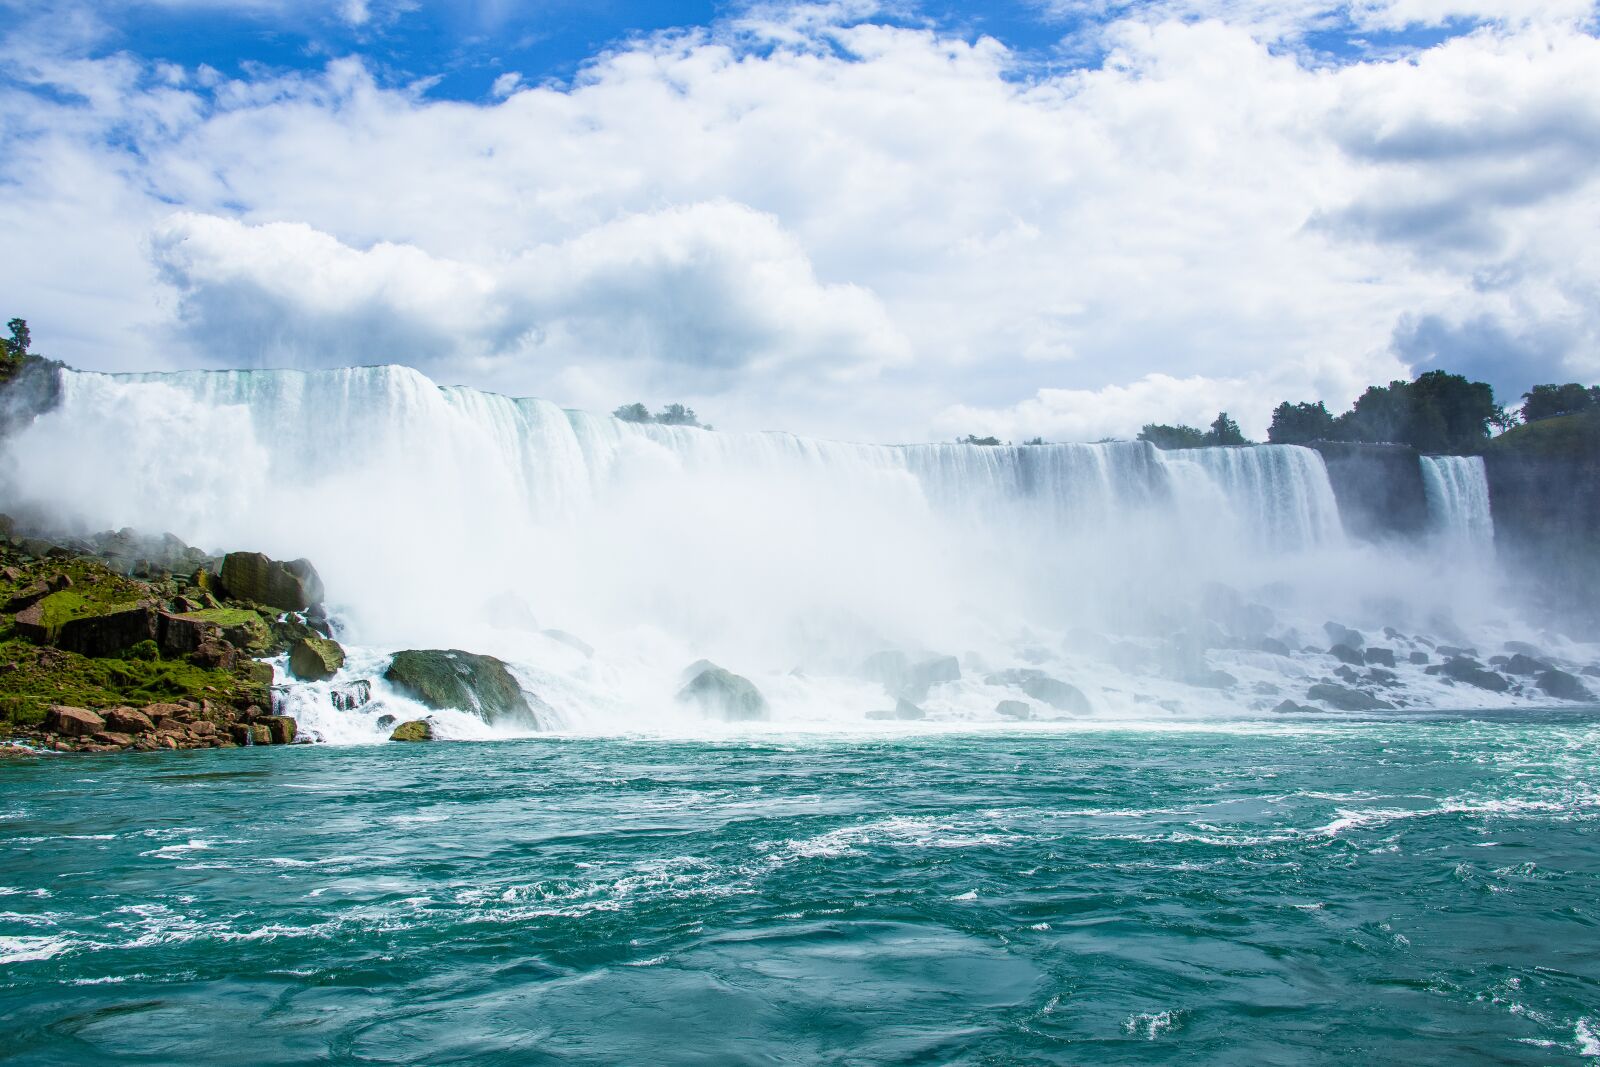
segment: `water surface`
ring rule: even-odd
[[[0,1059],[17,1063],[1019,1063],[1580,1063],[1600,1053],[1600,722],[1593,713],[1171,728],[687,741],[553,738],[499,743],[274,748],[4,762],[0,774]]]

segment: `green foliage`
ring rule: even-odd
[[[1146,424],[1137,436],[1137,440],[1148,442],[1163,450],[1185,449],[1204,447],[1207,443],[1207,434],[1196,428],[1184,425]]]
[[[1207,444],[1218,446],[1241,446],[1249,443],[1243,435],[1235,421],[1231,419],[1226,412],[1220,412],[1211,425],[1211,429],[1207,437]]]
[[[30,353],[31,335],[24,319],[14,318],[7,323],[11,338],[0,338],[0,379],[8,379],[15,374]]]
[[[1042,437],[1036,437],[1022,442],[1026,446],[1043,446],[1045,443]]]
[[[1350,411],[1340,416],[1335,423],[1335,438],[1349,441],[1405,444],[1424,452],[1467,454],[1480,452],[1489,438],[1492,426],[1510,425],[1505,412],[1495,403],[1492,388],[1485,382],[1472,382],[1462,376],[1440,370],[1424,373],[1412,382],[1394,380],[1387,386],[1371,386],[1359,397]]]
[[[710,426],[701,426],[695,411],[680,403],[669,404],[658,413],[652,414],[643,403],[636,402],[616,408],[612,413],[613,417],[625,422],[640,423],[654,423],[662,425],[698,427],[709,430]]]
[[[159,646],[152,640],[145,640],[137,643],[123,652],[121,658],[128,660],[160,660]]]
[[[1600,407],[1584,414],[1556,416],[1535,420],[1510,430],[1491,441],[1486,451],[1498,455],[1584,460],[1600,456]]]
[[[226,702],[243,694],[245,685],[238,676],[226,671],[205,669],[184,661],[91,658],[26,642],[8,630],[0,642],[0,669],[4,669],[4,702],[0,704],[0,714],[12,724],[31,725],[42,721],[46,709],[54,703],[93,708],[206,698]]]
[[[1600,386],[1586,387],[1578,383],[1568,383],[1563,385],[1549,384],[1535,386],[1523,395],[1524,402],[1522,413],[1523,420],[1529,423],[1546,419],[1600,410]]]
[[[994,436],[978,437],[972,434],[968,434],[965,438],[959,439],[958,443],[981,446],[997,446],[1001,444],[1000,440]]]
[[[200,621],[213,623],[224,629],[255,624],[263,622],[262,616],[254,610],[242,608],[213,608],[186,613],[183,617]]]
[[[1314,403],[1281,403],[1273,412],[1272,422],[1268,432],[1268,441],[1275,444],[1305,444],[1313,441],[1333,439],[1335,431],[1335,420],[1322,401]]]

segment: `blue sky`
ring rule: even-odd
[[[1539,381],[1600,378],[1600,266],[1585,235],[1600,231],[1600,58],[1593,0],[1051,0],[975,5],[838,0],[824,4],[427,2],[263,0],[0,0],[0,223],[9,237],[0,283],[47,351],[96,370],[408,362],[434,377],[591,408],[685,399],[726,427],[778,427],[851,438],[918,439],[972,432],[1071,440],[1134,432],[1143,420],[1206,422],[1223,407],[1258,434],[1279,399],[1349,401],[1365,384],[1442,366],[1486,377],[1507,400]]]

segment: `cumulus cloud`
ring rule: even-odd
[[[1475,0],[1265,4],[1091,4],[1103,50],[1088,67],[1042,68],[992,38],[963,36],[911,18],[887,23],[862,4],[751,11],[731,22],[629,41],[593,58],[569,85],[504,81],[480,104],[430,100],[424,87],[388,85],[355,56],[314,71],[237,77],[12,45],[14,86],[0,90],[7,247],[0,278],[57,355],[94,367],[284,362],[307,366],[400,359],[443,377],[599,408],[634,399],[713,399],[719,422],[883,439],[991,431],[1014,437],[1129,435],[1144,421],[1205,421],[1221,407],[1259,434],[1276,400],[1323,398],[1342,407],[1366,384],[1432,366],[1487,366],[1487,323],[1500,332],[1496,385],[1536,366],[1540,377],[1589,375],[1600,310],[1600,257],[1585,236],[1600,227],[1600,44],[1588,30],[1589,5]],[[1281,42],[1330,18],[1344,28],[1429,25],[1461,18],[1484,24],[1431,45],[1331,60]]]

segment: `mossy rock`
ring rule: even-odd
[[[323,594],[323,585],[313,565],[306,559],[283,562],[273,560],[258,552],[234,552],[225,555],[220,574],[221,584],[231,598],[261,603],[284,611],[301,611],[321,601]]]
[[[728,721],[757,721],[769,718],[769,710],[766,700],[759,690],[750,680],[713,664],[700,671],[676,696],[679,702],[695,705],[708,715]]]
[[[289,657],[290,672],[297,678],[306,681],[320,681],[333,676],[344,664],[345,656],[342,647],[335,641],[323,637],[306,636],[296,641],[290,650]]]
[[[512,675],[504,662],[494,657],[452,649],[448,650],[407,650],[396,653],[384,678],[406,695],[435,710],[452,709],[476,713],[487,722],[521,722],[536,728],[542,726],[535,703],[543,710],[548,710],[535,697],[531,701]]]
[[[271,649],[273,642],[273,631],[267,620],[256,610],[238,607],[220,607],[188,612],[179,617],[214,624],[221,629],[223,639],[243,650],[254,653],[264,653]]]
[[[431,725],[425,720],[411,720],[398,724],[390,735],[389,741],[408,742],[422,742],[434,740]]]

